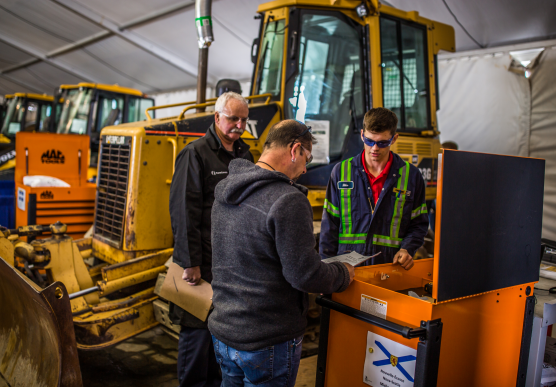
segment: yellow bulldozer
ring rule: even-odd
[[[161,323],[170,326],[154,291],[156,277],[167,270],[165,264],[172,254],[173,239],[168,208],[169,194],[176,156],[189,143],[204,135],[213,120],[213,112],[199,112],[215,104],[215,99],[147,108],[147,121],[105,127],[100,134],[95,219],[92,237],[75,241],[66,235],[66,226],[60,223],[1,230],[0,235],[0,321],[0,374],[11,384],[16,377],[26,380],[22,385],[39,386],[47,373],[53,385],[80,385],[79,365],[69,360],[77,350],[94,350],[113,345]],[[438,105],[436,57],[439,50],[454,51],[454,30],[449,26],[423,18],[416,12],[405,12],[373,1],[331,0],[279,0],[259,5],[260,33],[253,45],[253,72],[248,130],[242,135],[258,160],[269,128],[284,118],[302,119],[312,126],[320,144],[313,152],[316,159],[299,182],[309,187],[316,220],[320,219],[328,177],[335,164],[358,153],[362,146],[359,134],[364,113],[371,107],[384,106],[398,113],[400,137],[392,150],[420,168],[427,185],[427,200],[434,199],[436,191],[436,159],[440,148],[436,116]],[[152,110],[179,105],[184,107],[178,117],[151,119]],[[52,232],[52,238],[23,242],[21,237],[37,235],[43,232]],[[22,361],[35,371],[22,374],[16,372]],[[45,356],[51,356],[54,367],[45,371]],[[37,330],[43,332],[43,346],[36,345]]]

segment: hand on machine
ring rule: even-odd
[[[407,270],[411,269],[414,265],[413,257],[409,254],[407,250],[403,249],[400,249],[395,255],[393,260],[393,264],[399,264],[406,270]]]

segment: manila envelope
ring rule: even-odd
[[[166,277],[159,292],[159,296],[177,305],[202,321],[206,321],[210,309],[212,305],[212,301],[213,291],[211,285],[207,282],[201,279],[197,286],[192,286],[182,279],[184,269],[175,263],[171,263],[168,270]]]

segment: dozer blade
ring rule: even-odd
[[[6,262],[0,257],[0,386],[19,387],[72,387],[83,386],[72,319],[70,302],[65,286],[60,282],[56,282],[42,290]]]

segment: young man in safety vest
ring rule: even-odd
[[[364,150],[356,156],[339,163],[334,167],[328,184],[320,233],[320,253],[323,258],[330,257],[352,251],[369,256],[381,252],[378,256],[363,263],[362,266],[386,263],[397,263],[407,270],[414,266],[413,257],[417,249],[422,246],[429,225],[425,200],[425,184],[418,168],[403,160],[389,149],[399,136],[396,132],[398,120],[393,112],[384,108],[373,108],[365,114],[361,138],[364,143]]]

